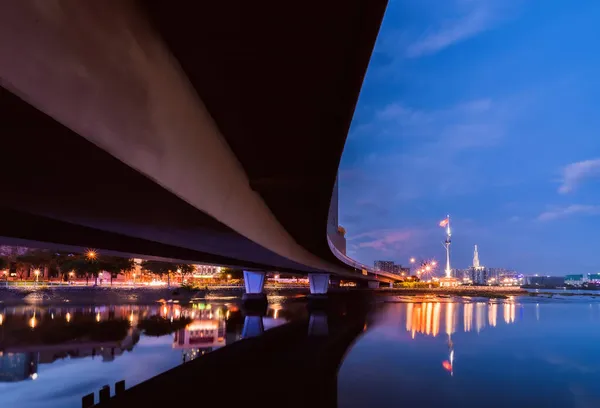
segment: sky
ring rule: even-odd
[[[478,245],[481,264],[490,267],[502,267],[528,274],[557,275],[600,272],[600,102],[600,53],[596,42],[600,35],[600,1],[526,0],[390,0],[357,106],[340,167],[340,224],[347,228],[347,255],[370,265],[379,258],[407,265],[409,257],[444,260],[444,230],[437,225],[449,213],[453,229],[452,267],[465,268],[472,264],[473,246]]]

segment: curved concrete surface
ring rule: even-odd
[[[141,9],[138,2],[118,0],[99,2],[83,2],[76,0],[14,1],[0,4],[0,84],[27,102],[200,211],[259,246],[300,265],[316,270],[347,274],[350,270],[333,258],[326,259],[306,249],[311,243],[301,245],[285,228],[264,199],[266,193],[258,194],[265,182],[249,179],[248,172],[238,159],[244,155],[230,147],[246,138],[225,137],[221,130],[225,125],[222,120],[218,126],[178,61],[155,27],[161,23],[155,12],[166,3],[150,2],[147,8]],[[128,232],[121,224],[104,219],[81,217],[67,212],[46,214],[40,209],[39,214],[83,226],[124,234]],[[264,114],[253,124],[253,130],[260,130],[260,121],[269,121],[269,116]],[[202,63],[207,66],[223,64],[219,60],[206,58]],[[326,225],[322,224],[322,236],[309,235],[315,240],[324,242]],[[176,238],[163,237],[155,240],[167,244]],[[341,152],[330,158],[336,168]],[[229,102],[233,110],[240,110],[234,98]],[[224,116],[233,122],[236,115]],[[151,231],[145,231],[145,237],[153,236]],[[368,61],[363,61],[362,74]],[[375,38],[367,40],[371,47]]]

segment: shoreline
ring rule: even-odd
[[[0,287],[0,305],[27,304],[42,304],[46,305],[69,304],[147,304],[170,301],[187,303],[195,299],[208,299],[216,297],[241,297],[244,291],[243,287],[217,288],[205,290],[190,291],[176,287],[170,288],[158,287],[110,287],[100,286],[70,287],[52,287],[34,288],[14,287],[4,288]],[[375,290],[369,289],[331,289],[335,293],[339,293],[359,291],[371,291],[374,296],[415,296],[424,295],[477,297],[503,299],[507,299],[514,296],[527,296],[531,293],[520,288],[478,287],[461,287],[457,288],[380,288]],[[266,287],[265,291],[267,295],[293,295],[304,296],[309,294],[309,287]]]
[[[518,287],[457,287],[453,288],[382,288],[374,293],[388,295],[405,296],[428,295],[457,296],[478,297],[494,299],[508,299],[515,296],[527,296],[530,292]]]

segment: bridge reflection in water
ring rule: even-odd
[[[24,305],[0,307],[0,382],[16,382],[39,379],[39,365],[50,365],[58,361],[68,359],[100,359],[104,362],[111,362],[137,346],[142,336],[157,337],[173,335],[172,350],[180,350],[184,362],[234,342],[242,338],[243,324],[242,314],[236,303],[192,303],[185,306],[165,302],[157,305],[108,305],[50,306]],[[267,329],[285,323],[290,315],[290,311],[281,311],[281,304],[269,305],[263,320]],[[149,368],[149,376],[161,373]]]

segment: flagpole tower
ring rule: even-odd
[[[444,246],[446,250],[446,260],[445,277],[450,279],[451,275],[450,252],[451,238],[450,215],[447,216],[446,235],[446,239],[444,243]]]

